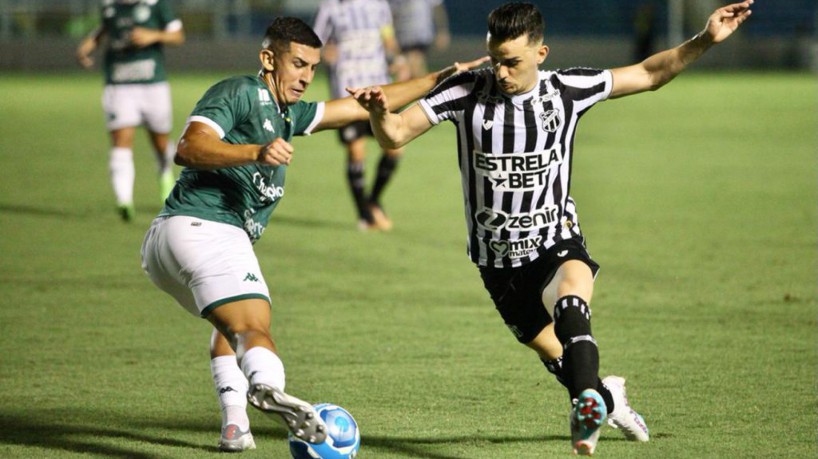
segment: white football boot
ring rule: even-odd
[[[601,427],[605,420],[607,411],[606,406],[601,396],[596,390],[590,389],[586,389],[580,395],[574,404],[570,417],[570,424],[571,428],[573,453],[579,455],[593,455],[599,438]]]
[[[620,430],[628,440],[635,441],[645,442],[649,441],[649,431],[642,416],[632,409],[627,399],[625,385],[625,379],[618,376],[608,376],[601,380],[603,384],[607,387],[613,397],[614,405],[614,411],[608,414],[608,421],[609,425]]]
[[[251,449],[257,449],[252,435],[249,429],[246,431],[241,431],[239,427],[235,424],[228,424],[222,428],[221,435],[218,446],[221,451],[230,452],[239,452]]]
[[[247,396],[251,405],[266,413],[277,415],[284,423],[290,432],[296,437],[306,442],[315,444],[324,442],[326,438],[326,425],[317,413],[312,405],[295,397],[291,396],[276,388],[263,384],[252,384]]]

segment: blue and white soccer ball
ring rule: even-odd
[[[354,459],[360,447],[360,433],[357,423],[349,412],[343,408],[329,403],[313,405],[315,409],[327,427],[327,436],[325,442],[318,444],[311,444],[297,438],[290,433],[288,437],[290,450],[293,459]]]

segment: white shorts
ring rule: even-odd
[[[131,127],[137,127],[144,124],[151,132],[162,134],[170,133],[172,126],[172,111],[170,86],[168,82],[160,82],[158,83],[105,85],[102,97],[102,104],[106,119],[106,126],[109,131]]]
[[[263,299],[269,303],[269,291],[262,274],[250,240],[242,229],[231,225],[186,216],[156,217],[145,237],[141,251],[143,268],[155,285],[175,298],[179,304],[192,314],[205,317],[216,307],[230,302],[252,298]]]

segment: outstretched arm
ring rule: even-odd
[[[84,38],[78,47],[75,55],[78,62],[83,68],[89,68],[93,65],[94,61],[91,55],[97,48],[101,40],[106,34],[106,30],[104,26],[100,26]]]
[[[173,45],[177,46],[183,44],[185,40],[185,33],[180,25],[167,30],[161,30],[138,27],[134,27],[131,33],[131,41],[137,48],[143,48],[151,45],[155,43],[160,43],[168,45]]]
[[[440,82],[452,75],[478,67],[487,61],[489,57],[484,57],[465,63],[456,63],[437,72],[418,78],[402,82],[394,83],[382,86],[383,93],[388,97],[392,107],[402,107],[418,99],[426,94]],[[338,128],[355,121],[360,121],[368,119],[370,113],[351,97],[326,101],[324,116],[313,131],[314,132],[326,129]]]
[[[368,111],[373,133],[383,148],[394,149],[401,147],[429,130],[433,126],[420,106],[416,103],[407,109],[398,114],[390,111],[389,97],[381,87],[369,87],[357,89],[347,89],[360,106]]]
[[[740,3],[736,3],[717,9],[709,18],[705,29],[694,37],[681,45],[674,48],[654,54],[640,63],[630,66],[612,69],[613,81],[612,98],[625,96],[649,90],[656,90],[666,84],[685,69],[688,65],[696,60],[713,45],[722,42],[732,34],[751,14],[750,7],[754,0],[747,0]]]
[[[264,145],[249,145],[230,144],[221,140],[218,133],[210,125],[192,120],[187,126],[178,144],[176,154],[174,159],[176,164],[197,169],[214,169],[258,163],[276,166],[290,163],[293,151],[293,146],[281,138],[277,138],[271,143]]]

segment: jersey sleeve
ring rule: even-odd
[[[170,0],[159,0],[157,7],[157,15],[162,29],[167,32],[174,32],[180,30],[182,27],[182,22],[180,18],[176,16],[170,4]]]
[[[612,90],[613,80],[612,73],[608,70],[603,70],[583,68],[573,68],[556,72],[556,80],[560,90],[564,96],[569,98],[581,107],[579,111],[583,112],[598,102],[606,100],[610,95]]]
[[[456,119],[459,114],[464,110],[467,99],[475,87],[475,83],[478,78],[478,73],[473,71],[461,73],[448,78],[441,83],[423,98],[418,101],[419,105],[424,112],[431,123],[436,125],[443,121]]]
[[[310,135],[313,130],[323,117],[325,102],[310,102],[300,101],[289,108],[289,111],[293,125],[293,135]]]
[[[197,121],[208,125],[218,132],[220,138],[224,138],[234,127],[242,123],[252,111],[252,100],[250,96],[252,88],[240,79],[229,79],[218,83],[210,88],[199,101],[189,117],[188,122]]]

